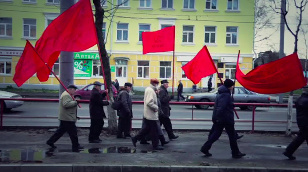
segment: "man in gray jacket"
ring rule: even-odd
[[[60,98],[59,109],[59,116],[58,118],[60,122],[60,125],[56,132],[54,133],[46,143],[48,145],[52,147],[53,148],[57,148],[54,144],[57,140],[63,136],[66,131],[69,135],[72,143],[72,151],[75,152],[79,152],[80,149],[84,149],[79,144],[78,140],[76,124],[75,125],[77,118],[77,101],[73,100],[74,99],[70,96],[74,94],[77,88],[75,85],[70,85],[66,88],[68,88],[68,92],[66,91],[63,92]]]

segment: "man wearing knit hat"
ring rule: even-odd
[[[233,99],[231,96],[231,91],[232,91],[234,87],[234,83],[231,79],[226,79],[221,87],[219,87],[217,96],[215,100],[215,102],[212,119],[213,124],[212,129],[212,134],[209,135],[208,140],[209,141],[205,142],[200,151],[205,154],[206,157],[212,156],[212,155],[209,151],[213,143],[218,140],[222,133],[223,129],[225,129],[228,135],[233,158],[240,158],[246,155],[240,152],[237,143],[235,131],[234,126],[234,115],[233,111],[234,107]]]

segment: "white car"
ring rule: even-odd
[[[9,100],[4,100],[4,110],[11,110],[12,108],[16,108],[22,105],[23,105],[24,102],[23,101]],[[0,91],[0,98],[22,98],[21,95],[5,91]],[[0,106],[1,108],[1,103]]]

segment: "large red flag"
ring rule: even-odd
[[[297,53],[295,53],[275,61],[259,66],[251,71],[245,75],[241,70],[237,61],[236,74],[236,78],[240,84],[249,90],[257,93],[266,94],[274,94],[283,93],[295,90],[301,88],[306,85],[306,81],[303,75],[302,67],[299,59],[298,58]]]
[[[24,50],[19,60],[17,66],[16,64],[15,73],[13,79],[13,80],[19,88],[25,81],[26,81],[36,73],[40,66],[43,66],[44,64],[38,55],[35,51],[35,50],[31,43],[27,40]]]
[[[198,84],[202,78],[213,74],[218,71],[217,70],[215,66],[212,58],[206,46],[204,46],[192,60],[182,67],[183,71],[184,69],[185,74],[194,84]]]
[[[171,26],[160,30],[152,32],[142,32],[143,53],[144,54],[150,53],[153,52],[159,52],[174,51],[175,39],[175,26]]]
[[[71,51],[76,52],[85,50],[97,44],[97,38],[93,15],[90,0],[81,0],[64,12],[52,22],[50,24],[46,29],[39,40],[37,42],[35,48],[38,53],[51,68],[57,60],[60,53],[60,51]],[[50,72],[46,66],[41,66],[41,68],[38,72],[37,75],[40,81],[44,82],[48,80]]]

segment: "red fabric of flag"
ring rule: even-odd
[[[142,32],[143,53],[144,54],[156,52],[163,52],[170,51],[174,51],[175,39],[175,26],[171,26],[160,30],[152,32]]]
[[[295,53],[290,55],[269,63],[259,66],[251,71],[245,75],[241,70],[237,61],[236,74],[236,78],[241,85],[249,90],[257,93],[266,94],[274,94],[283,93],[295,90],[301,88],[306,85],[306,81],[304,77],[302,67],[299,59],[297,53]]]
[[[215,66],[211,56],[206,46],[204,46],[192,60],[182,67],[183,71],[184,71],[186,76],[195,84],[198,84],[202,78],[210,75],[214,74],[217,70]]]
[[[61,15],[51,22],[44,32],[41,37],[37,42],[35,48],[40,56],[51,68],[57,60],[61,51],[68,51],[77,52],[82,51],[88,49],[97,44],[97,38],[93,15],[90,0],[80,0],[80,1],[61,14]],[[38,72],[37,75],[40,81],[44,82],[48,80],[50,72],[46,66],[41,66],[41,68]]]
[[[36,73],[40,66],[44,65],[37,53],[36,53],[34,48],[31,43],[27,40],[24,50],[19,60],[17,66],[16,64],[15,73],[13,79],[13,80],[16,84],[19,87],[31,77]]]

